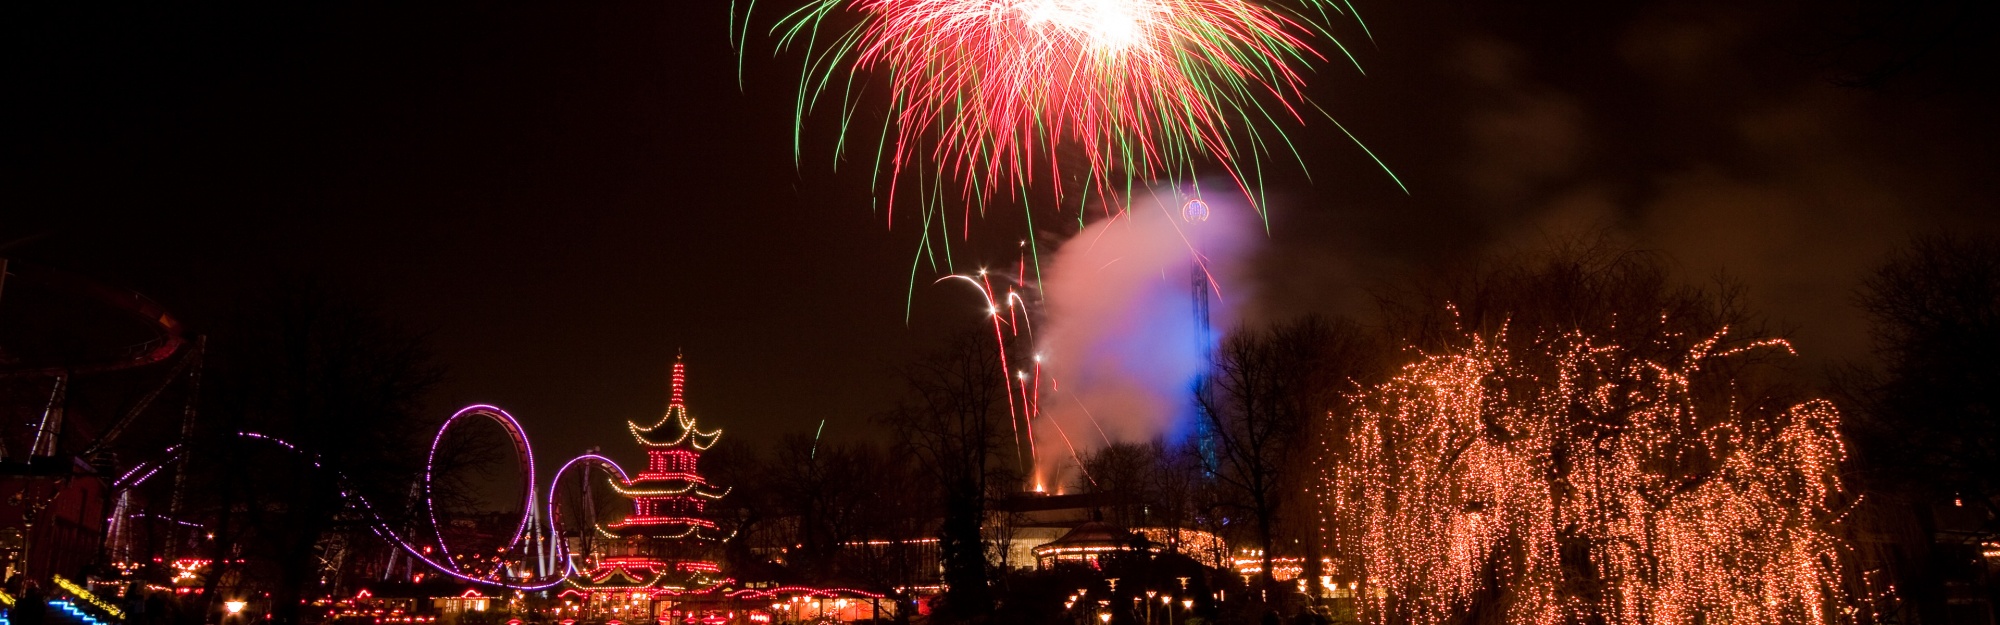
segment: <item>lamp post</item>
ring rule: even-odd
[[[1153,620],[1153,617],[1151,605],[1152,605],[1150,600],[1157,596],[1157,591],[1148,589],[1145,593],[1147,599],[1146,606],[1146,623],[1151,624]]]

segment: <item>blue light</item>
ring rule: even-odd
[[[86,613],[72,603],[66,600],[49,601],[49,605],[60,609],[71,614],[88,625],[105,625],[105,623],[91,615]]]

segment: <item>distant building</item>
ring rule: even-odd
[[[1129,528],[1106,522],[1106,511],[1123,508],[1144,511],[1146,504],[1120,493],[1091,493],[1060,495],[1022,493],[997,505],[998,516],[1008,519],[1006,524],[988,526],[988,540],[1004,550],[1005,562],[1011,568],[1046,568],[1053,561],[1070,561],[1068,557],[1052,560],[1044,556],[1043,546],[1104,538],[1095,534],[1111,530],[1133,535],[1152,544],[1149,550],[1158,553],[1178,553],[1212,569],[1229,568],[1228,546],[1218,535],[1199,529],[1158,525],[1144,525]],[[1150,520],[1144,513],[1126,515],[1139,522]]]
[[[17,573],[45,580],[51,575],[80,576],[88,563],[97,558],[104,540],[106,484],[82,459],[66,456],[31,457],[29,462],[0,462],[0,491],[10,496],[0,501],[0,539],[0,572],[10,578]]]

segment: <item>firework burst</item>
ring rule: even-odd
[[[1295,0],[1290,6],[1253,0],[813,0],[780,20],[781,46],[803,45],[809,52],[797,104],[801,121],[830,90],[843,92],[842,129],[848,129],[862,86],[878,76],[889,88],[890,112],[878,142],[878,179],[886,178],[891,203],[897,187],[915,178],[928,198],[954,183],[970,208],[1005,190],[1025,199],[1028,188],[1052,181],[1050,197],[1062,203],[1064,182],[1081,181],[1084,194],[1110,198],[1141,180],[1190,178],[1201,161],[1213,161],[1247,191],[1255,187],[1259,162],[1274,152],[1293,153],[1278,124],[1299,121],[1305,103],[1301,68],[1324,58],[1307,41],[1326,32],[1318,22],[1335,6],[1316,0]]]

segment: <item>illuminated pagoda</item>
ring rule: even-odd
[[[624,480],[613,479],[612,487],[619,495],[632,501],[631,513],[624,518],[597,528],[599,534],[612,542],[590,570],[571,575],[565,597],[581,596],[593,609],[623,613],[668,610],[681,596],[710,594],[729,582],[720,572],[718,562],[724,538],[715,522],[705,517],[705,503],[725,496],[728,490],[713,488],[699,472],[699,456],[719,439],[721,430],[701,431],[684,403],[685,365],[678,358],[672,369],[670,401],[664,415],[649,427],[628,421],[628,428],[647,455],[646,468]]]

